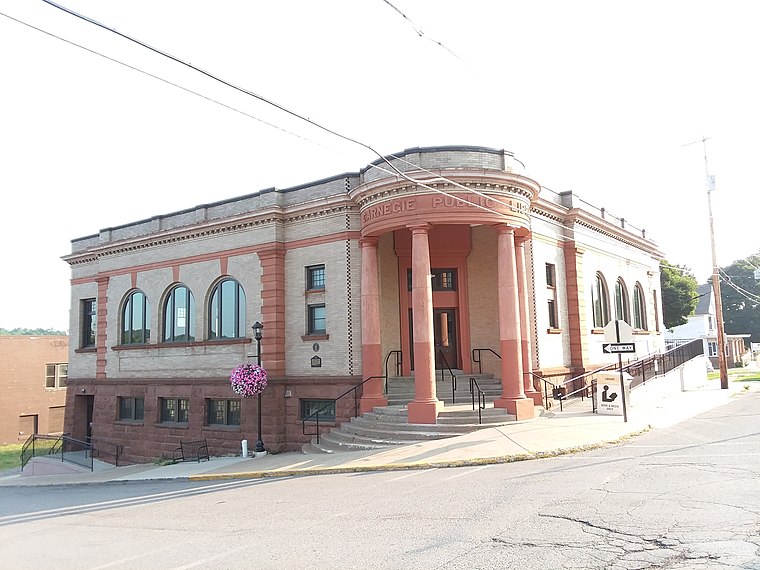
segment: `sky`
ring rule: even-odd
[[[102,24],[107,30],[39,0],[1,0],[0,7],[0,188],[4,213],[0,225],[4,275],[0,282],[0,327],[69,329],[69,266],[60,258],[71,252],[71,239],[96,234],[102,229],[273,187],[283,188],[362,168],[378,157],[368,148],[347,141],[109,31],[118,31],[387,155],[415,146],[474,145],[507,149],[526,165],[525,174],[555,192],[568,191],[647,232],[670,262],[689,267],[701,283],[712,271],[703,143],[706,137],[707,171],[716,177],[716,189],[711,195],[718,266],[725,266],[760,251],[758,178],[754,167],[760,152],[760,83],[757,78],[760,37],[756,32],[757,10],[754,2],[626,1],[400,0],[300,0],[211,2],[191,0],[59,0],[63,6]]]

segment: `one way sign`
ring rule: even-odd
[[[617,353],[635,353],[635,344],[631,343],[602,343],[603,352],[610,354]]]

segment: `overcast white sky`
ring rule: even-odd
[[[506,148],[527,165],[526,174],[554,191],[572,190],[589,202],[646,229],[671,262],[691,266],[700,282],[709,277],[711,266],[702,145],[682,146],[706,135],[710,170],[719,189],[712,195],[719,266],[759,251],[757,159],[760,155],[760,101],[758,12],[755,2],[646,1],[622,2],[397,0],[393,2],[424,35],[382,0],[303,0],[202,2],[191,0],[59,0],[63,5],[278,103],[387,154],[415,146],[465,144]],[[0,327],[68,328],[70,271],[60,257],[70,252],[70,240],[109,227],[274,186],[283,188],[363,167],[376,157],[365,149],[345,143],[178,64],[38,0],[3,0],[0,4],[0,187],[3,199]],[[11,17],[198,93],[203,98],[16,22]],[[294,134],[277,130],[242,113],[271,123]]]

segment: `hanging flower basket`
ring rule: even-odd
[[[264,368],[256,364],[244,364],[236,367],[232,372],[230,378],[230,383],[233,391],[237,394],[247,398],[252,397],[262,392],[267,386],[267,373]]]

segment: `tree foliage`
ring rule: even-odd
[[[751,342],[760,342],[760,281],[754,278],[755,269],[760,267],[760,252],[742,260],[738,260],[729,266],[722,268],[720,272],[721,284],[721,298],[723,306],[724,326],[726,334],[752,334]]]
[[[15,328],[10,330],[2,328],[0,328],[0,335],[3,336],[13,335],[22,336],[54,336],[67,335],[67,331],[60,331],[52,329],[46,329],[38,328],[34,329],[24,328]]]
[[[688,268],[671,264],[664,259],[660,266],[660,278],[663,318],[665,327],[670,328],[684,324],[688,321],[688,317],[693,313],[697,305],[697,282]]]

